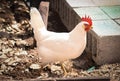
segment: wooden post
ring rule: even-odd
[[[47,28],[48,17],[49,7],[49,2],[46,2],[42,1],[39,6],[39,10],[42,17],[44,23]]]

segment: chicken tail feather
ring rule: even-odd
[[[40,13],[36,8],[32,7],[30,10],[31,20],[31,26],[32,26],[34,30],[39,30],[41,28],[45,27],[45,25],[43,21],[42,17]]]

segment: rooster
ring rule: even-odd
[[[84,50],[86,46],[86,42],[87,38],[86,40],[87,31],[89,31],[92,27],[92,22],[91,18],[86,16],[81,18],[81,22],[76,25],[74,29],[72,31],[68,32],[64,32],[60,33],[49,31],[48,31],[46,26],[45,28],[45,25],[39,12],[36,8],[31,8],[30,12],[31,18],[31,25],[33,28],[34,32],[34,36],[37,42],[37,48],[38,54],[41,59],[42,64],[52,63],[58,61],[64,61],[69,59],[73,59],[76,58],[81,55]]]

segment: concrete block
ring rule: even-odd
[[[120,46],[120,36],[116,36],[118,35],[114,36],[108,36],[100,37],[98,40],[96,54],[92,53],[93,54],[93,58],[95,62],[99,65],[105,64],[108,63],[113,63],[120,62],[120,57],[119,59],[120,55],[120,50],[119,52]]]
[[[120,18],[116,19],[114,21],[120,25]]]
[[[54,10],[57,11],[57,4],[58,0],[54,0]]]
[[[94,4],[97,6],[109,6],[116,5],[120,5],[120,0],[93,0]]]
[[[49,0],[50,2],[50,8],[56,10],[54,11],[58,11],[58,1],[60,0]]]
[[[68,26],[66,26],[69,31],[71,31],[73,29],[71,23],[73,22],[72,13],[73,15],[73,10],[71,9],[69,9],[69,15],[68,13],[69,18],[68,22]]]
[[[119,25],[112,20],[100,20],[98,21],[93,21],[93,30],[97,35],[101,37],[104,36],[113,36],[118,35],[119,37],[120,33],[120,25]]]
[[[119,52],[120,46],[120,26],[113,21],[111,20],[105,20],[101,21],[94,21],[94,29],[88,33],[88,43],[87,48],[92,54],[92,56],[95,62],[99,65],[101,65],[107,63],[111,63],[120,62],[120,50]]]
[[[92,50],[92,35],[90,31],[87,33],[87,43],[86,48],[87,52],[90,52],[91,54]]]
[[[50,8],[53,9],[54,9],[55,1],[56,0],[49,0],[50,4]]]
[[[59,11],[59,14],[61,18],[61,19],[66,27],[67,27],[69,31],[73,29],[75,25],[76,21],[75,22],[76,17],[74,16],[76,16],[74,10],[73,12],[73,8],[71,8],[69,4],[64,0],[59,0],[59,6],[60,4],[59,8],[60,6],[58,13]],[[78,17],[79,17],[79,16],[78,15]]]
[[[66,26],[67,26],[66,21],[65,19],[67,15],[66,10],[66,6],[64,1],[62,0],[60,5],[61,5],[60,13],[61,12],[60,14],[59,14],[61,18],[61,19],[65,25]]]
[[[60,0],[56,0],[56,8],[55,8],[57,12],[59,12],[60,6]]]
[[[120,6],[106,6],[104,7],[100,7],[106,14],[110,16],[110,18],[115,19],[116,18],[120,18]]]
[[[113,5],[118,4],[120,0],[101,0],[81,0],[81,2],[78,0],[60,0],[57,2],[58,0],[51,0],[55,2],[51,3],[53,7],[59,14],[64,24],[70,32],[79,22],[80,21],[80,17],[87,15],[89,15],[93,20],[93,30],[89,31],[87,34],[87,42],[86,51],[92,53],[93,60],[99,65],[106,64],[104,63],[109,63],[120,62],[120,51],[119,53],[120,47],[120,13],[120,6],[114,6],[96,7],[99,5],[105,5],[104,2],[109,5]],[[84,3],[87,1],[88,1],[88,3]],[[115,4],[110,4],[113,2]],[[59,7],[57,8],[55,7]]]
[[[98,7],[85,7],[81,8],[74,8],[75,12],[81,17],[87,15],[88,15],[94,20],[99,20],[110,19],[109,16],[108,16]]]
[[[76,25],[75,24],[76,20],[75,22],[76,18],[76,16],[74,11],[72,9],[71,12],[69,19],[70,19],[69,22],[69,26],[67,26],[68,31],[71,31]]]
[[[62,20],[63,16],[63,7],[62,3],[63,5],[63,0],[60,0],[60,1],[59,5],[60,4],[59,8],[60,6],[59,11],[60,12],[58,12]]]
[[[93,0],[66,0],[68,4],[72,7],[84,7],[91,6],[95,6],[93,2],[91,1]]]

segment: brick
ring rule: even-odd
[[[110,18],[115,19],[116,18],[120,18],[120,6],[106,6],[104,7],[100,7],[106,14],[110,16]]]
[[[84,7],[82,8],[74,8],[75,12],[81,17],[87,15],[89,15],[93,20],[97,20],[110,19],[109,16],[106,15],[100,8],[96,7]]]

